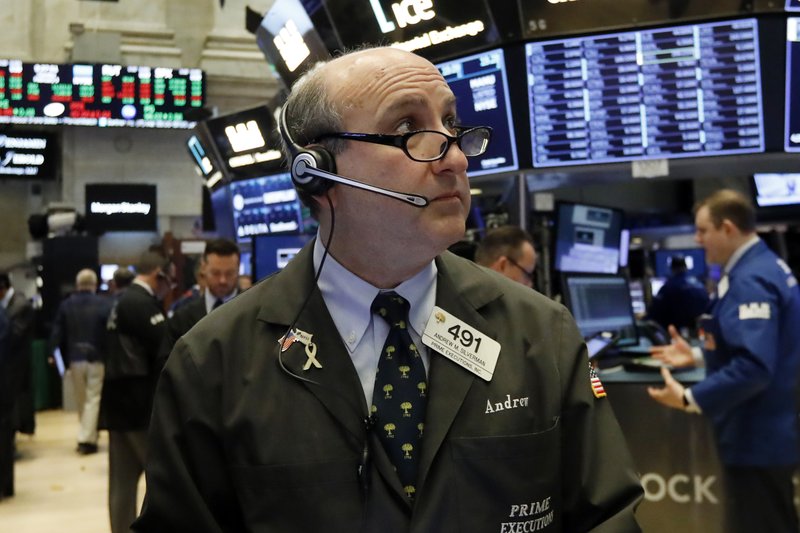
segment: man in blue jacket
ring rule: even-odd
[[[800,354],[800,329],[796,326],[800,313],[800,297],[796,280],[787,264],[768,249],[755,233],[755,211],[745,196],[733,190],[721,190],[700,203],[695,215],[696,241],[705,249],[708,262],[723,265],[723,275],[718,285],[717,298],[712,304],[712,317],[704,323],[705,337],[702,353],[707,369],[707,379],[687,389],[673,378],[668,370],[662,369],[666,387],[649,389],[651,397],[667,406],[708,416],[713,424],[720,458],[723,466],[726,495],[727,532],[778,531],[798,531],[798,521],[793,502],[792,476],[800,458],[796,394]],[[654,356],[674,365],[692,364],[692,348],[672,329],[673,343],[669,346],[654,349]]]
[[[696,319],[708,308],[709,298],[703,283],[687,271],[686,259],[683,255],[677,254],[670,258],[671,276],[655,296],[648,312],[648,317],[666,328],[673,326],[681,330],[686,329],[692,331],[696,328]]]

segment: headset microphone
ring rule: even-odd
[[[335,160],[331,153],[324,147],[320,145],[312,145],[306,148],[302,147],[292,139],[286,120],[286,104],[280,112],[279,125],[280,133],[292,156],[290,171],[292,179],[298,189],[312,195],[323,194],[335,182],[389,197],[420,208],[425,207],[429,204],[429,200],[423,196],[409,193],[405,193],[369,184],[350,178],[345,177],[335,173]]]

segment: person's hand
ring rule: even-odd
[[[681,337],[676,328],[671,324],[668,329],[671,339],[671,344],[663,346],[654,346],[650,348],[651,356],[673,367],[683,367],[694,366],[695,363],[691,348],[687,341]]]
[[[684,399],[684,386],[674,379],[667,368],[661,367],[661,374],[664,380],[665,386],[661,388],[653,387],[648,387],[648,394],[655,400],[665,406],[681,410],[685,410]]]

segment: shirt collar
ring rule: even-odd
[[[150,286],[150,285],[143,281],[137,278],[135,278],[132,283],[137,285],[141,287],[147,291],[151,296],[155,296],[155,294],[153,290]]]
[[[212,294],[209,290],[205,290],[204,295],[207,313],[210,313],[218,298]],[[225,303],[232,299],[238,294],[238,290],[234,289],[230,294],[222,298],[222,302]]]
[[[371,305],[380,290],[349,271],[328,254],[318,282],[318,286],[335,325],[341,337],[350,351],[354,350],[367,330],[372,320]],[[412,329],[421,336],[435,303],[436,285],[438,270],[433,260],[416,275],[391,289],[410,302],[409,319]],[[313,256],[315,271],[318,271],[325,249],[319,237],[315,241]]]
[[[760,239],[757,235],[753,235],[750,239],[741,245],[731,256],[726,264],[724,269],[724,273],[727,274],[732,270],[744,254],[750,249],[758,243]]]
[[[8,308],[9,303],[15,292],[13,287],[9,287],[4,297],[0,303],[2,303],[2,307],[4,308]]]

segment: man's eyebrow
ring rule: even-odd
[[[408,95],[400,98],[390,104],[380,115],[385,116],[402,111],[408,108],[412,107],[425,105],[425,97],[414,95]],[[446,108],[451,108],[455,111],[456,103],[456,99],[454,95],[451,95],[445,100],[444,104]]]

